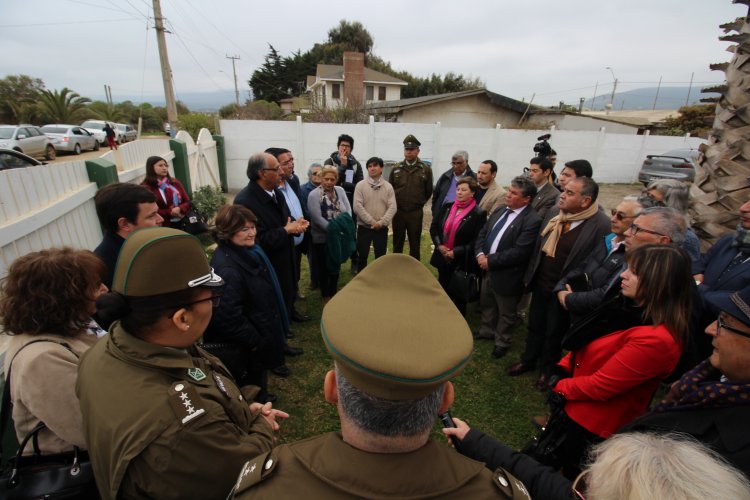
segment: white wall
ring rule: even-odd
[[[336,148],[336,138],[344,132],[355,139],[353,154],[361,162],[372,156],[381,156],[385,161],[403,159],[403,138],[412,133],[422,142],[420,157],[432,161],[435,178],[449,169],[451,156],[456,150],[465,149],[469,154],[471,167],[475,167],[484,159],[494,159],[499,165],[498,181],[506,186],[512,178],[521,174],[534,154],[532,149],[538,136],[551,131],[539,130],[458,128],[444,127],[439,124],[418,124],[373,122],[366,124],[333,124],[303,123],[299,119],[295,122],[236,120],[220,120],[221,133],[225,138],[229,190],[239,190],[247,184],[246,169],[248,159],[253,153],[260,152],[269,147],[284,147],[292,151],[296,160],[296,172],[305,183],[307,167],[314,161],[324,161]],[[695,147],[703,141],[698,138],[616,134],[605,132],[566,131],[552,130],[551,146],[558,152],[558,173],[566,161],[582,158],[588,159],[594,167],[594,179],[604,183],[635,183],[638,170],[647,154],[658,154],[678,147]]]

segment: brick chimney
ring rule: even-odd
[[[364,54],[359,52],[343,52],[344,84],[344,101],[346,105],[353,107],[361,107],[364,103]]]

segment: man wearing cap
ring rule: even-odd
[[[116,320],[105,338],[92,347],[81,359],[76,388],[82,411],[84,431],[98,488],[102,498],[224,498],[247,456],[270,450],[273,445],[273,431],[279,427],[274,418],[287,416],[270,406],[247,402],[222,363],[196,345],[211,317],[213,302],[220,298],[211,291],[224,283],[209,266],[202,245],[195,237],[171,228],[151,228],[138,231],[127,239],[120,253],[111,292],[98,305],[100,313]]]
[[[393,253],[402,253],[406,236],[408,235],[411,256],[419,260],[423,217],[423,207],[432,194],[433,186],[432,168],[419,159],[420,143],[414,135],[408,135],[404,140],[404,160],[396,164],[390,174],[388,181],[393,187],[396,195],[397,211],[393,220]]]
[[[390,254],[374,261],[332,299],[323,311],[321,326],[323,340],[334,360],[334,368],[326,374],[324,384],[325,400],[336,406],[341,423],[341,431],[285,445],[249,459],[238,479],[234,493],[239,498],[319,498],[334,499],[363,498],[528,498],[524,485],[500,468],[492,474],[482,463],[467,459],[443,443],[430,440],[429,435],[438,415],[448,410],[453,403],[454,389],[450,379],[459,374],[469,360],[472,350],[472,339],[466,323],[436,280],[423,265],[404,255]],[[422,305],[416,309],[402,306],[415,301]],[[361,308],[362,300],[367,300],[368,308]],[[356,315],[351,315],[352,307],[360,312]]]
[[[747,424],[750,418],[750,287],[728,295],[714,295],[707,298],[711,306],[720,312],[705,331],[712,340],[713,350],[709,358],[701,362],[675,382],[664,399],[649,412],[625,427],[621,432],[675,432],[688,434],[712,448],[747,476],[750,476],[750,435],[747,431]]]

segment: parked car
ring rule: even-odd
[[[43,165],[44,163],[38,161],[31,157],[12,149],[0,149],[0,171],[17,168],[24,168],[26,167]]]
[[[137,132],[134,128],[130,126],[125,124],[121,124],[117,123],[114,126],[116,134],[116,138],[117,142],[121,144],[124,143],[136,140],[137,136]]]
[[[638,174],[638,181],[646,185],[653,180],[658,179],[674,179],[692,182],[695,176],[695,171],[700,153],[699,149],[686,148],[672,150],[660,155],[648,155],[644,161],[641,169]]]
[[[107,122],[100,120],[86,120],[80,125],[89,132],[96,138],[100,145],[105,145],[107,142],[106,134],[103,129]]]
[[[42,127],[41,131],[50,138],[54,147],[58,151],[65,151],[79,154],[84,150],[91,150],[95,151],[99,150],[100,144],[95,136],[85,129],[77,125],[59,124],[50,124]]]
[[[39,157],[43,157],[50,161],[56,159],[56,151],[49,138],[36,126],[23,124],[25,125],[0,125],[0,148],[5,148],[15,150],[31,156]]]

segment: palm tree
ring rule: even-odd
[[[718,38],[722,41],[737,42],[735,46],[727,50],[735,53],[730,63],[712,64],[710,69],[724,71],[726,75],[725,84],[703,90],[722,93],[720,98],[703,99],[704,102],[717,102],[716,111],[708,145],[701,147],[703,153],[691,192],[693,200],[692,216],[694,220],[693,226],[701,239],[704,250],[714,243],[718,238],[735,230],[738,220],[739,207],[750,198],[750,87],[747,83],[750,79],[750,64],[744,64],[750,57],[750,24],[742,17],[720,26],[725,33],[736,32]]]
[[[87,104],[91,103],[91,99],[82,96],[66,87],[59,91],[53,90],[41,90],[38,104],[41,112],[48,121],[59,123],[73,123],[79,120],[87,109]]]

